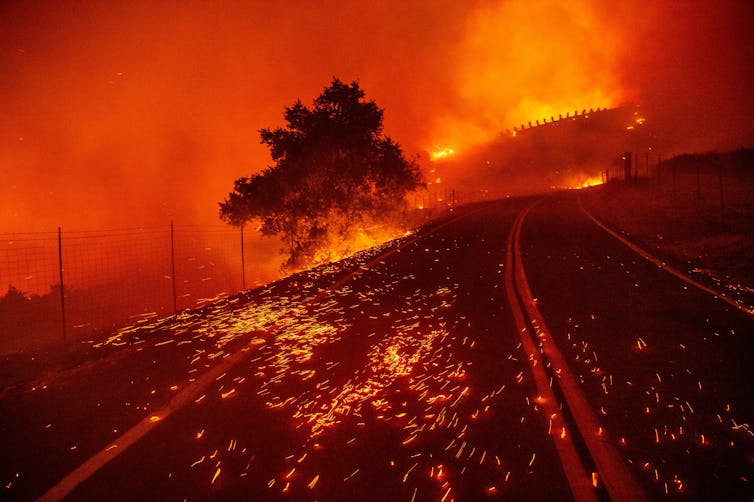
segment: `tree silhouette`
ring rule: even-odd
[[[406,159],[399,145],[383,134],[383,112],[374,101],[365,101],[365,94],[356,81],[346,85],[336,78],[308,108],[299,100],[284,111],[286,127],[260,130],[261,142],[269,147],[274,164],[256,175],[235,180],[234,189],[220,206],[220,217],[228,223],[238,226],[253,220],[260,221],[262,234],[283,236],[288,256],[283,268],[296,268],[314,263],[318,252],[335,241],[344,242],[359,227],[392,218],[405,208],[405,194],[421,185],[421,175],[416,162]]]

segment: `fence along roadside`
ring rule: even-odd
[[[256,271],[250,275],[249,250],[259,248],[253,234],[247,232],[242,243],[239,230],[225,226],[177,225],[107,230],[0,234],[0,286],[6,289],[0,295],[0,354],[95,337],[102,331],[111,330],[140,318],[171,314],[173,310],[198,306],[213,298],[235,293],[268,279]]]

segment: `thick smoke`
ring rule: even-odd
[[[346,81],[357,79],[370,97],[386,110],[386,132],[412,153],[449,145],[460,151],[518,124],[578,109],[638,102],[666,150],[705,150],[751,145],[754,139],[752,88],[752,10],[748,1],[660,2],[581,0],[562,2],[552,0],[387,2],[361,3],[341,0],[309,3],[241,2],[1,2],[0,9],[0,165],[1,231],[13,231],[163,224],[168,220],[217,223],[217,204],[229,191],[235,178],[256,172],[269,163],[268,154],[258,142],[258,129],[281,124],[283,107],[299,98],[309,102],[335,75]]]

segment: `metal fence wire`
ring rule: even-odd
[[[244,254],[252,249],[249,235],[229,226],[183,225],[172,224],[164,226],[90,231],[66,231],[62,228],[52,232],[0,234],[0,293],[0,354],[66,341],[83,340],[140,318],[170,314],[175,311],[198,306],[214,298],[239,292],[247,287],[249,260]]]

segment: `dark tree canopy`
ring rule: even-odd
[[[392,218],[405,207],[405,194],[421,186],[421,175],[417,163],[407,160],[398,144],[382,133],[383,112],[374,101],[365,101],[365,93],[355,81],[348,85],[335,78],[309,108],[299,101],[285,110],[286,127],[260,130],[261,142],[269,147],[274,164],[258,174],[236,180],[234,189],[220,206],[220,215],[223,220],[236,226],[254,220],[261,222],[261,231],[268,235],[282,235],[287,245],[288,259],[284,267],[294,268],[313,263],[316,253],[336,240],[344,241],[358,227]]]

